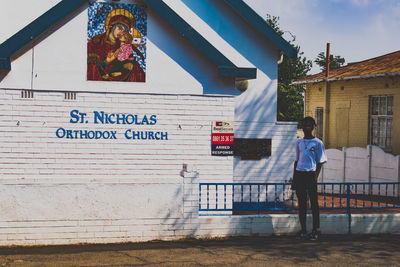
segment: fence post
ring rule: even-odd
[[[350,184],[347,184],[347,207],[348,223],[348,234],[351,234],[351,210],[350,205],[351,195],[351,191]]]
[[[400,198],[400,155],[397,155],[397,164],[398,162],[397,166],[398,180],[398,181],[399,185],[398,183],[397,197]],[[393,197],[395,197],[394,195]]]
[[[348,148],[344,147],[342,148],[343,156],[343,181],[341,182],[345,183],[346,181],[346,149]]]
[[[323,164],[321,170],[321,181],[323,184],[324,180],[324,172],[325,174],[324,169],[325,164]]]
[[[369,163],[368,170],[368,182],[371,183],[372,181],[372,145],[368,145],[368,154],[369,160],[368,165]]]

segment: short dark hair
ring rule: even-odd
[[[310,122],[314,128],[316,126],[316,122],[315,122],[314,118],[313,118],[309,116],[308,116],[304,118],[303,117],[302,124],[304,124],[306,122]]]

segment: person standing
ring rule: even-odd
[[[299,218],[301,230],[297,236],[301,239],[307,236],[306,218],[307,210],[307,196],[309,197],[311,205],[313,222],[313,227],[309,236],[311,240],[317,240],[320,233],[319,229],[320,225],[317,185],[318,176],[321,170],[322,164],[326,163],[327,159],[323,142],[319,139],[313,136],[312,132],[316,126],[315,121],[312,117],[305,117],[302,121],[302,127],[304,134],[304,138],[298,139],[296,142],[296,159],[294,164],[293,185],[298,199],[299,211]]]

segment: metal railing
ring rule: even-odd
[[[291,211],[297,209],[297,200],[295,196],[295,191],[291,190],[291,183],[199,183],[199,209],[200,215],[223,215],[256,213],[265,213],[273,211]],[[400,183],[388,183],[318,183],[317,186],[320,210],[335,210],[347,213],[349,218],[349,232],[351,232],[350,226],[351,222],[351,210],[358,210],[397,209],[400,209]]]

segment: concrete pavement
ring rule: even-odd
[[[113,266],[400,266],[400,234],[387,234],[383,235],[323,235],[319,241],[298,241],[292,236],[239,237],[205,240],[160,241],[141,243],[86,245],[49,246],[39,247],[0,247],[0,266],[99,266],[104,267]]]

